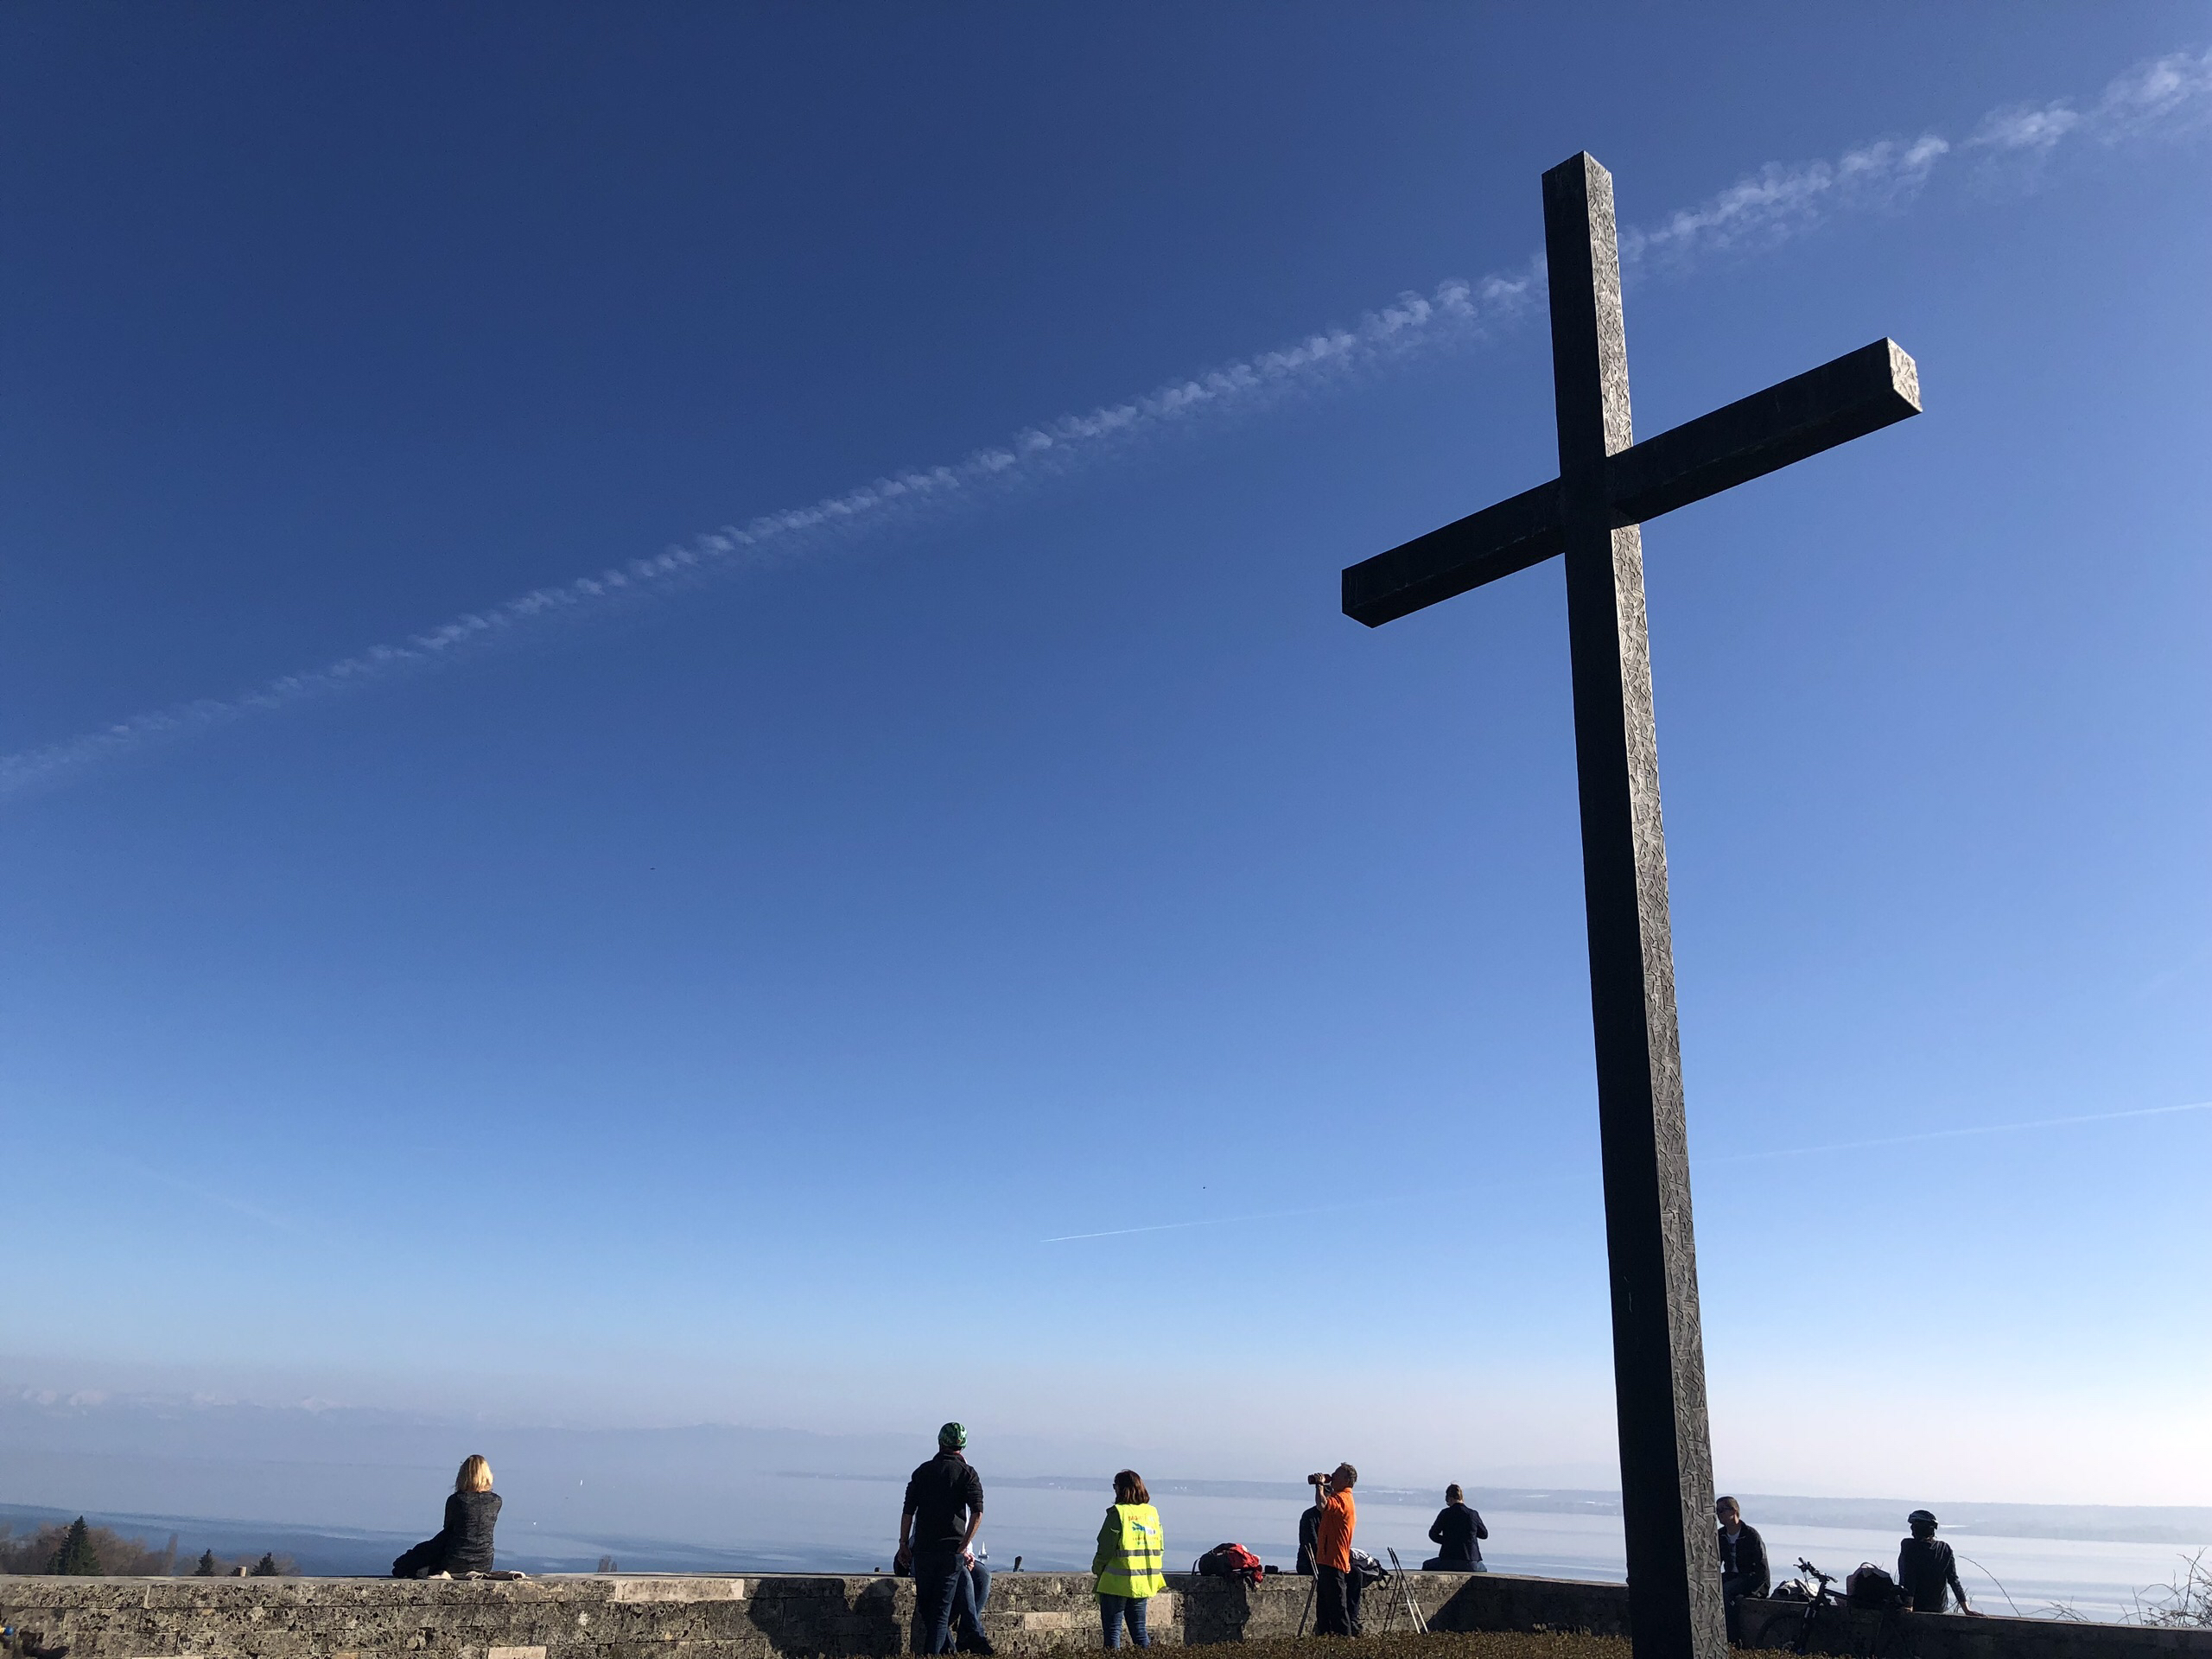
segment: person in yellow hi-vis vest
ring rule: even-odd
[[[1098,1536],[1093,1564],[1106,1649],[1119,1648],[1121,1628],[1125,1619],[1133,1646],[1148,1647],[1147,1614],[1149,1599],[1165,1588],[1164,1537],[1160,1519],[1141,1477],[1126,1469],[1114,1477],[1115,1503],[1107,1512]]]

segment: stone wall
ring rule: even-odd
[[[510,1581],[257,1579],[134,1580],[0,1576],[0,1621],[17,1630],[11,1649],[34,1659],[775,1659],[892,1655],[905,1650],[912,1585],[891,1577],[563,1575]],[[2212,1632],[1936,1615],[1878,1615],[1824,1609],[1809,1649],[1873,1659],[2212,1659]],[[1580,1630],[1626,1635],[1628,1592],[1618,1584],[1436,1573],[1408,1576],[1424,1617],[1438,1630]],[[1168,1591],[1152,1604],[1151,1637],[1160,1645],[1211,1643],[1294,1634],[1306,1605],[1308,1580],[1273,1576],[1258,1587],[1170,1574]],[[1101,1645],[1090,1574],[1001,1573],[994,1578],[985,1624],[1001,1652],[1026,1656]],[[1745,1632],[1752,1646],[1789,1648],[1802,1630],[1802,1604],[1746,1603]],[[1393,1617],[1387,1583],[1369,1589],[1365,1609],[1370,1632]]]
[[[1805,1635],[1804,1651],[1867,1659],[2212,1659],[2212,1630],[2162,1629],[2098,1623],[1946,1614],[1881,1613],[1839,1606],[1821,1607],[1808,1627],[1806,1603],[1749,1600],[1742,1605],[1745,1645],[1768,1649],[1792,1649]]]
[[[785,1656],[875,1656],[904,1652],[913,1599],[912,1582],[889,1577],[563,1575],[511,1581],[256,1579],[121,1580],[0,1576],[0,1619],[22,1631],[27,1652],[54,1659],[780,1659]],[[1438,1572],[1409,1577],[1423,1615],[1440,1629],[1585,1628],[1624,1634],[1627,1596],[1620,1586]],[[1148,1611],[1155,1644],[1207,1643],[1296,1634],[1306,1610],[1309,1580],[1273,1576],[1256,1587],[1178,1573]],[[1000,1573],[993,1580],[985,1626],[1001,1653],[1028,1656],[1102,1644],[1090,1574]],[[1367,1592],[1369,1628],[1410,1624],[1377,1586]]]

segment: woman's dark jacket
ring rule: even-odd
[[[452,1494],[446,1501],[443,1528],[439,1538],[443,1546],[443,1570],[456,1574],[469,1571],[489,1572],[493,1567],[493,1529],[503,1503],[499,1494],[486,1491]]]
[[[1440,1560],[1471,1566],[1480,1563],[1482,1559],[1477,1540],[1489,1537],[1487,1529],[1477,1511],[1461,1503],[1452,1503],[1440,1510],[1427,1535],[1431,1541],[1440,1546]]]

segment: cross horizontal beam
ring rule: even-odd
[[[1885,339],[1629,448],[1607,461],[1607,493],[1618,525],[1642,523],[1921,412],[1916,365],[1894,341]],[[1559,485],[1555,479],[1343,570],[1343,613],[1375,627],[1563,552],[1565,544]]]

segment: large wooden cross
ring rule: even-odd
[[[1542,176],[1560,477],[1343,571],[1344,613],[1373,627],[1561,553],[1565,561],[1627,1563],[1637,1659],[1722,1659],[1726,1651],[1719,1581],[1639,524],[1920,412],[1916,365],[1893,341],[1883,340],[1637,444],[1632,438],[1611,177],[1585,153]]]

